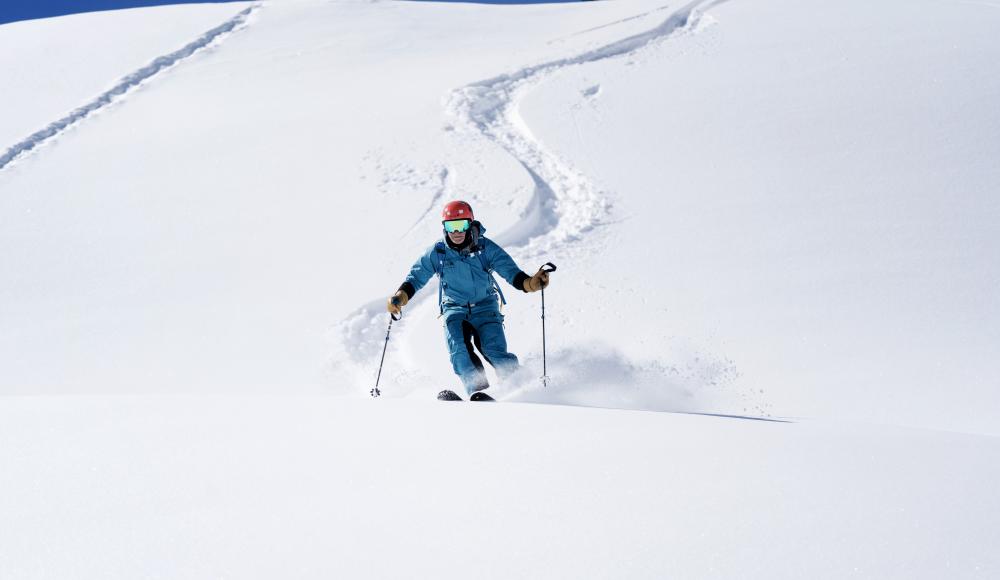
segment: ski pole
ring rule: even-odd
[[[375,387],[369,392],[373,398],[380,396],[381,393],[378,387],[383,366],[391,329],[393,321],[401,319],[390,312],[390,319],[385,340],[383,351],[380,363]],[[400,306],[398,297],[393,297],[391,300],[392,304],[396,306]]]
[[[542,321],[543,355],[543,386],[547,387],[548,382],[547,369],[546,344],[545,319],[545,290],[544,285],[541,289],[541,297],[542,313],[541,317]],[[539,269],[547,273],[556,271],[556,267],[552,262],[547,262]]]

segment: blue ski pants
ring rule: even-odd
[[[445,336],[453,369],[460,379],[469,394],[489,387],[483,364],[473,349],[474,346],[496,370],[501,379],[518,369],[519,362],[516,356],[508,351],[503,326],[503,316],[496,301],[491,300],[484,303],[465,305],[445,305],[443,314],[445,322]]]

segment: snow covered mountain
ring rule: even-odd
[[[789,0],[622,1],[496,5],[437,2],[287,0],[142,8],[0,25],[0,73],[5,78],[0,126],[0,490],[0,578],[272,577],[806,577],[991,578],[1000,573],[1000,302],[1000,201],[1000,3],[953,0],[800,2]],[[369,398],[388,328],[384,304],[416,257],[440,236],[439,207],[457,197],[472,202],[478,216],[527,272],[550,260],[560,267],[545,297],[550,387],[542,388],[539,297],[507,290],[506,325],[510,344],[525,364],[520,376],[492,390],[515,404],[450,406],[431,400],[440,387],[456,385],[441,336],[434,285],[421,291],[392,330],[378,400]]]

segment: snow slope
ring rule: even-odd
[[[0,37],[0,65],[5,81],[3,103],[4,115],[0,116],[0,140],[6,149],[59,119],[64,119],[81,107],[123,84],[113,80],[136,74],[156,59],[177,51],[179,39],[194,38],[233,15],[235,7],[209,4],[195,7],[173,6],[119,11],[110,19],[107,13],[93,13],[67,17],[6,24]],[[7,165],[5,154],[0,160],[0,165]]]
[[[430,401],[362,401],[309,397],[209,397],[148,396],[115,398],[41,397],[7,399],[0,412],[2,488],[18,492],[0,494],[0,570],[5,578],[279,578],[465,578],[702,578],[992,578],[1000,566],[997,529],[1000,502],[995,493],[1000,454],[996,438],[848,424],[793,424],[686,415],[531,405],[448,405]]]
[[[998,6],[965,2],[630,1],[517,5],[293,0],[99,13],[0,26],[0,47],[45,46],[0,62],[0,74],[19,80],[5,96],[0,138],[0,487],[0,578],[280,576],[295,562],[297,577],[844,577],[994,577],[998,569],[998,384],[997,233],[1000,138]],[[389,322],[383,305],[417,255],[438,238],[440,205],[463,197],[526,271],[550,260],[560,265],[546,296],[550,388],[542,389],[539,298],[507,289],[506,328],[524,370],[492,391],[518,404],[444,407],[429,399],[454,381],[443,344],[433,283],[418,295],[392,330],[379,400],[368,400]],[[515,556],[483,561],[483,550]]]
[[[999,10],[981,5],[932,1],[867,4],[860,19],[854,3],[732,2],[711,9],[701,32],[674,40],[673,46],[633,55],[634,65],[605,61],[570,70],[525,97],[520,116],[550,151],[574,162],[580,172],[617,194],[615,217],[623,222],[610,243],[582,274],[590,279],[617,279],[638,296],[656,297],[658,309],[636,301],[594,296],[596,302],[614,304],[614,313],[602,324],[612,337],[661,327],[668,336],[703,342],[734,364],[743,386],[766,390],[766,399],[778,413],[848,417],[998,434],[1000,404],[1000,303],[996,299],[1000,274],[1000,203],[995,194],[1000,174],[1000,110],[986,103],[1000,102]],[[644,357],[657,358],[664,340],[648,340],[629,349]],[[660,253],[656,264],[638,268],[633,258],[652,246]]]

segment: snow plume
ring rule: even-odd
[[[726,0],[703,1],[696,0],[675,11],[663,22],[652,29],[577,55],[526,67],[517,71],[467,85],[453,92],[447,100],[447,111],[462,121],[458,125],[466,131],[480,134],[512,155],[526,170],[535,184],[535,191],[516,226],[494,237],[501,244],[518,249],[518,257],[533,258],[579,240],[587,233],[607,220],[611,205],[606,194],[569,164],[544,148],[518,113],[518,105],[526,93],[544,78],[565,68],[627,55],[680,32],[696,28],[704,10]]]
[[[708,408],[719,408],[722,401],[726,406],[754,416],[766,416],[769,412],[759,396],[733,392],[733,383],[738,376],[732,361],[717,358],[689,348],[675,348],[669,357],[671,365],[653,361],[639,363],[607,344],[590,344],[551,352],[547,357],[548,387],[530,373],[543,367],[538,354],[525,358],[523,366],[516,375],[494,390],[505,400],[538,403],[656,411],[695,412]]]
[[[177,51],[158,57],[145,66],[120,79],[117,84],[88,103],[77,108],[67,115],[8,148],[0,158],[0,172],[4,169],[36,148],[57,137],[72,126],[94,113],[98,112],[115,102],[147,80],[188,58],[206,48],[216,46],[231,34],[245,27],[250,17],[261,5],[257,4],[242,11],[222,24],[206,32]]]
[[[414,364],[398,364],[410,356],[406,349],[399,349],[399,340],[386,342],[386,336],[399,336],[408,324],[417,324],[426,316],[437,316],[437,280],[433,280],[407,304],[404,317],[393,323],[390,331],[385,298],[376,299],[360,307],[328,331],[329,341],[336,351],[329,362],[328,371],[339,376],[337,391],[342,394],[365,395],[376,382],[377,372],[383,349],[388,353],[386,357],[394,361],[381,376],[381,385],[392,384],[393,388],[384,394],[393,397],[405,396],[416,390],[427,387],[428,379]],[[434,301],[434,307],[419,308],[425,301]]]

